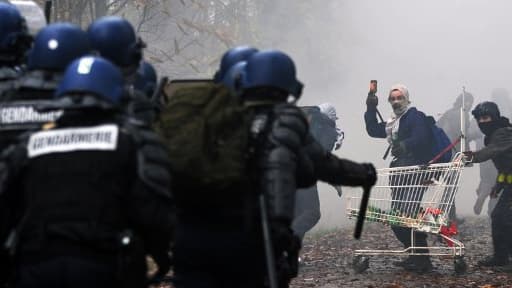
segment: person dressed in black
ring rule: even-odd
[[[248,143],[244,146],[246,179],[215,187],[202,187],[179,175],[173,183],[178,214],[175,245],[173,250],[176,287],[266,287],[273,286],[272,270],[276,272],[276,287],[288,287],[289,280],[296,276],[298,252],[300,248],[300,241],[292,232],[291,225],[294,215],[295,195],[297,188],[311,186],[319,179],[327,179],[333,183],[357,186],[365,185],[372,186],[375,181],[375,170],[371,164],[359,164],[337,158],[320,146],[308,133],[308,123],[302,111],[292,103],[287,103],[290,94],[296,99],[300,96],[302,84],[296,79],[294,62],[285,54],[278,51],[260,51],[250,56],[245,63],[232,65],[232,69],[239,69],[225,74],[232,76],[234,81],[227,81],[240,89],[235,97],[239,97],[248,121],[241,121],[234,126],[244,125],[242,130],[247,131]],[[227,141],[216,139],[217,148],[209,147],[214,151]],[[269,238],[264,238],[266,231],[270,232]],[[319,165],[320,161],[328,164]]]
[[[478,264],[482,266],[504,266],[499,269],[512,273],[512,265],[509,264],[509,256],[512,251],[512,186],[512,125],[506,117],[501,116],[498,106],[493,102],[482,102],[475,107],[472,113],[478,123],[479,128],[485,136],[484,143],[486,147],[474,152],[465,150],[464,154],[473,162],[480,163],[491,159],[498,171],[498,175],[490,196],[494,198],[500,197],[491,215],[492,225],[492,236],[494,251],[493,255],[485,259],[481,260]]]
[[[16,80],[21,74],[22,70],[22,66],[25,62],[25,55],[32,42],[32,38],[29,34],[25,20],[18,9],[10,3],[0,2],[0,87],[0,97],[4,91],[11,88],[14,80]]]
[[[43,112],[37,111],[38,107],[53,100],[55,91],[67,66],[75,59],[85,55],[91,51],[87,35],[79,26],[69,23],[55,23],[45,27],[36,35],[33,48],[28,52],[27,71],[15,81],[13,87],[5,91],[1,98],[0,117],[0,149],[4,148],[21,133],[28,130],[39,130],[43,124],[54,121],[63,113],[60,110]]]
[[[64,110],[63,114],[52,126],[31,134],[21,136],[20,143],[7,148],[2,155],[2,165],[8,169],[2,170],[2,200],[10,202],[12,229],[6,242],[14,258],[14,287],[147,287],[146,255],[150,255],[159,266],[159,275],[164,275],[170,268],[169,248],[173,231],[173,204],[170,192],[169,160],[164,148],[156,136],[131,119],[122,116],[120,105],[124,83],[120,71],[104,58],[88,56],[73,61],[67,69],[55,95],[54,108]]]

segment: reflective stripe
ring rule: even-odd
[[[497,183],[501,183],[512,184],[512,174],[499,173],[497,177]]]

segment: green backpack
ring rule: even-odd
[[[216,189],[222,189],[234,184],[244,182],[247,177],[246,167],[250,117],[248,111],[241,103],[239,98],[231,93],[225,86],[205,81],[200,81],[176,89],[162,109],[156,129],[163,138],[169,151],[171,162],[171,170],[177,178],[194,185],[214,187]]]

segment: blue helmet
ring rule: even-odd
[[[70,23],[55,23],[47,26],[38,33],[35,38],[33,47],[29,53],[28,60],[28,69],[31,70],[42,69],[40,70],[64,71],[67,66],[75,59],[85,55],[91,51],[87,33],[78,26]]]
[[[275,50],[267,50],[252,55],[247,61],[247,65],[245,69],[245,76],[241,87],[244,89],[256,88],[261,87],[276,88],[295,96],[295,98],[299,98],[302,92],[303,85],[296,77],[296,69],[293,61],[289,56],[282,52]]]
[[[88,28],[89,39],[93,49],[98,51],[101,56],[111,61],[115,64],[121,67],[138,66],[142,58],[142,49],[146,46],[136,35],[133,26],[126,20],[120,17],[114,16],[106,16],[94,21]]]
[[[28,32],[25,20],[17,8],[13,5],[4,2],[0,2],[0,53],[10,53],[15,52],[18,56],[24,53],[27,48],[29,47],[31,38]]]
[[[245,70],[247,63],[246,61],[240,61],[231,67],[225,74],[224,79],[223,77],[222,82],[227,88],[228,86],[229,90],[235,93],[238,93],[239,91],[242,79],[244,76]]]
[[[239,46],[230,49],[223,54],[221,61],[219,70],[215,73],[214,78],[214,82],[218,83],[222,81],[224,77],[227,72],[232,66],[238,62],[242,61],[246,61],[249,57],[258,51],[257,49],[252,47],[246,46]]]
[[[119,104],[124,93],[124,83],[121,71],[117,67],[107,60],[96,56],[86,56],[75,60],[67,67],[62,80],[55,93],[56,97],[62,97],[67,94],[83,93],[84,94],[91,94],[102,100],[115,105]]]
[[[149,62],[143,61],[140,65],[136,75],[136,79],[134,85],[135,89],[144,92],[148,97],[152,96],[157,85],[157,73],[154,67]]]

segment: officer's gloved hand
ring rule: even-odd
[[[279,219],[275,219],[270,221],[271,235],[275,249],[278,251],[287,251],[289,247],[293,246],[296,237],[290,227],[289,223],[285,223],[288,221],[283,221]]]
[[[394,142],[392,145],[391,151],[392,155],[396,157],[400,157],[406,154],[407,151],[405,146],[403,142]]]
[[[375,94],[371,93],[369,93],[367,98],[366,100],[366,104],[368,108],[376,108],[378,105],[378,98]]]
[[[374,186],[377,180],[377,173],[375,168],[373,164],[369,163],[364,163],[360,165],[362,165],[366,171],[366,178],[365,185],[362,186],[369,187]]]

